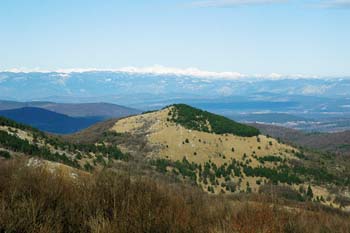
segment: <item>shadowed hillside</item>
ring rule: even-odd
[[[97,117],[105,119],[110,118],[116,118],[123,117],[139,113],[141,112],[138,110],[119,105],[106,103],[65,103],[43,102],[38,101],[28,102],[2,101],[0,101],[0,110],[5,110],[21,108],[28,107],[40,108],[59,113],[69,116],[74,117]]]
[[[81,130],[90,126],[102,120],[101,118],[95,117],[71,117],[51,111],[39,108],[30,107],[26,107],[17,109],[5,110],[0,111],[0,115],[11,119],[34,127],[46,132],[62,134],[67,134],[75,132]]]

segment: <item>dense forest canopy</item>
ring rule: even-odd
[[[205,111],[183,104],[172,104],[173,110],[169,114],[169,120],[181,125],[186,128],[200,131],[209,132],[217,134],[233,134],[238,136],[249,137],[260,135],[260,131],[254,127],[238,123],[227,118],[223,116],[218,115]]]

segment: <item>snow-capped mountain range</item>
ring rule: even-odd
[[[226,114],[252,112],[283,112],[297,114],[319,114],[330,115],[338,114],[342,115],[350,113],[350,80],[346,77],[323,77],[294,75],[286,76],[275,74],[265,76],[259,75],[245,75],[234,72],[210,72],[192,68],[183,70],[174,68],[157,67],[143,68],[128,67],[119,69],[105,71],[96,69],[80,69],[49,71],[17,70],[0,71],[0,99],[23,101],[87,102],[110,102],[146,110],[157,108],[176,102],[183,102],[207,109]]]

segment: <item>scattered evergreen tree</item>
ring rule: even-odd
[[[307,197],[311,199],[313,198],[313,192],[311,186],[309,185],[306,193]]]
[[[10,159],[11,157],[10,153],[9,152],[0,150],[0,157],[2,157],[6,159]]]

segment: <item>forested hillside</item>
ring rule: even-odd
[[[90,171],[97,167],[105,166],[105,165],[114,160],[126,159],[128,157],[122,153],[117,146],[113,145],[107,146],[103,144],[98,145],[92,144],[79,144],[66,142],[57,137],[49,136],[42,132],[34,128],[2,117],[0,117],[0,149],[6,158],[26,156],[27,157],[35,157],[50,161],[62,163],[69,166]]]
[[[169,113],[169,120],[185,127],[186,128],[201,131],[219,134],[232,134],[245,137],[256,136],[260,134],[259,130],[251,126],[246,125],[238,123],[225,117],[211,113],[183,104],[176,104],[171,106],[171,110]]]
[[[350,216],[346,213],[350,200],[345,194],[350,182],[340,163],[324,155],[310,153],[279,142],[273,138],[261,135],[253,136],[239,136],[229,133],[222,134],[186,128],[168,118],[174,113],[171,108],[122,119],[100,123],[81,133],[62,137],[48,135],[36,129],[5,118],[0,118],[0,207],[0,232],[89,232],[93,233],[128,232],[239,232],[248,233],[261,231],[274,233],[289,232],[323,233],[328,232],[348,233],[350,228]],[[335,171],[327,167],[332,162]]]

